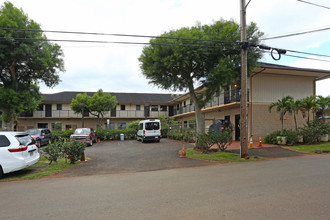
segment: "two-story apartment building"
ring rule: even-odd
[[[264,63],[260,63],[259,67],[255,69],[248,79],[248,132],[250,137],[252,135],[254,140],[276,130],[280,130],[281,126],[280,115],[274,109],[271,113],[267,110],[270,104],[286,96],[291,96],[296,100],[311,96],[316,94],[316,81],[330,77],[330,70],[325,70],[309,69],[284,66]],[[234,125],[233,140],[240,140],[240,84],[238,83],[230,86],[214,96],[212,100],[208,103],[202,111],[205,119],[206,131],[215,120],[228,120]],[[194,106],[191,101],[188,94],[187,94],[172,100],[172,103],[175,107],[175,118],[184,125],[188,123],[189,119],[194,116]],[[294,123],[292,115],[287,114],[285,118],[285,128],[294,129]],[[302,126],[306,121],[299,112],[297,118],[298,126]],[[330,93],[330,84],[329,86],[329,95]]]
[[[115,108],[104,115],[105,120],[104,127],[114,128],[125,127],[128,122],[146,118],[157,118],[163,115],[168,116],[169,109],[168,104],[175,96],[170,94],[131,93],[111,93],[111,95],[116,97],[118,102]],[[82,126],[82,115],[74,113],[70,106],[72,99],[75,99],[77,94],[85,92],[59,92],[61,93],[48,94],[44,94],[45,98],[43,102],[36,111],[31,114],[22,114],[17,121],[17,130],[26,130],[32,128],[47,128],[54,129],[55,124],[56,122],[61,124],[62,129],[67,129],[71,128],[74,129]],[[96,128],[97,126],[97,117],[87,113],[84,116],[84,126]],[[90,96],[93,96],[94,92],[86,92]]]
[[[279,114],[275,110],[269,113],[268,108],[271,103],[275,102],[283,97],[290,95],[296,100],[316,94],[316,81],[330,77],[330,70],[322,70],[291,67],[279,65],[260,63],[260,66],[253,71],[248,80],[248,126],[249,136],[253,135],[254,139],[261,137],[272,131],[280,129],[281,125]],[[183,128],[188,125],[189,119],[194,118],[194,112],[195,108],[188,94],[179,95],[167,94],[135,93],[117,93],[115,92],[110,94],[116,96],[118,103],[115,109],[106,113],[105,116],[106,121],[104,127],[108,126],[112,128],[125,127],[127,123],[136,120],[140,120],[150,118],[157,118],[162,115],[176,118],[181,124]],[[62,129],[81,127],[81,115],[73,112],[70,107],[71,100],[80,92],[63,92],[53,94],[45,94],[45,100],[38,110],[32,114],[19,117],[17,121],[17,130],[25,130],[34,127],[43,127],[54,128],[55,122],[61,123]],[[202,110],[205,119],[206,131],[215,120],[226,120],[234,125],[233,139],[240,140],[240,83],[234,84],[222,89],[220,93],[215,94],[211,101]],[[85,127],[96,127],[97,121],[95,116],[85,114]],[[293,129],[294,125],[292,116],[286,114],[285,128]],[[299,112],[297,120],[299,125],[302,126],[305,120]],[[95,93],[87,92],[91,96]]]

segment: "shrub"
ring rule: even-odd
[[[214,141],[211,137],[210,133],[204,133],[206,134],[201,134],[197,135],[197,140],[198,144],[197,145],[197,149],[203,150],[202,151],[203,153],[207,153],[209,151],[210,147],[212,147],[214,145]]]
[[[226,150],[228,146],[232,143],[232,136],[230,132],[224,131],[220,133],[212,132],[210,132],[208,133],[210,138],[214,144],[217,144],[219,150],[224,151]]]
[[[46,153],[45,157],[50,161],[49,164],[50,166],[52,162],[57,162],[57,159],[62,155],[62,151],[63,141],[59,140],[61,141],[54,141],[53,143],[49,143],[43,150],[44,153]]]
[[[70,135],[74,133],[74,130],[72,129],[67,129],[69,130],[60,131],[62,130],[51,131],[52,135],[52,140],[57,141],[64,138],[65,139],[69,140],[70,139]]]
[[[124,134],[126,140],[127,139],[135,139],[136,137],[136,129],[132,128],[116,129],[106,129],[100,128],[96,130],[98,138],[101,140],[120,140],[120,134]]]
[[[299,139],[299,133],[295,131],[291,130],[283,129],[283,134],[281,135],[281,131],[279,130],[278,130],[266,135],[264,138],[264,142],[267,144],[278,144],[277,136],[281,136],[282,136],[286,137],[286,141],[288,145],[294,145],[298,143]]]
[[[63,146],[63,151],[67,158],[69,158],[71,164],[73,164],[81,158],[82,154],[84,151],[86,147],[86,143],[83,143],[76,140],[73,140],[75,141],[64,143]]]
[[[299,129],[299,134],[303,136],[304,143],[311,144],[317,143],[320,142],[321,136],[328,134],[329,130],[329,123],[326,122],[322,120],[321,121],[315,120],[316,121],[312,121],[308,122],[308,125],[306,125],[302,128]]]
[[[141,120],[138,120],[128,123],[127,128],[131,129],[138,130],[138,125],[140,121]]]

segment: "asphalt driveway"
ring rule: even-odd
[[[138,172],[160,170],[188,167],[206,166],[207,165],[215,164],[214,162],[210,162],[185,158],[180,158],[178,153],[182,148],[183,142],[167,139],[163,139],[158,143],[152,142],[146,143],[142,143],[135,140],[119,141],[105,141],[86,148],[85,153],[86,157],[91,159],[82,164],[82,165],[65,170],[55,175],[56,176],[79,176],[131,172]],[[193,147],[189,146],[185,143],[185,147]]]

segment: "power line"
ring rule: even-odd
[[[297,0],[297,1],[301,1],[300,2],[312,5],[324,8],[329,9],[330,9],[330,7],[325,6],[321,5],[306,1],[301,0]]]
[[[268,40],[282,38],[296,36],[300,35],[313,33],[323,31],[330,30],[330,27],[325,28],[319,29],[314,30],[301,32],[290,34],[282,35],[271,37],[263,38],[259,40]]]
[[[169,37],[156,36],[148,35],[143,35],[123,34],[110,33],[90,32],[84,32],[64,31],[44,30],[31,29],[11,28],[0,27],[0,29],[5,30],[23,31],[34,32],[39,32],[54,33],[69,34],[88,35],[95,35],[108,36],[127,37],[146,38],[153,38],[164,39],[183,40],[187,40],[192,41],[190,40],[197,41],[219,43],[231,43],[236,44],[240,42],[234,41],[225,41],[215,40],[203,39],[189,38]]]
[[[178,43],[172,42],[174,43],[160,43],[140,42],[118,41],[112,41],[90,40],[78,40],[60,39],[56,39],[38,38],[40,39],[32,38],[12,38],[0,37],[0,41],[9,40],[14,39],[20,41],[45,41],[60,42],[83,43],[109,44],[137,45],[147,45],[170,46],[192,46],[199,47],[214,48],[222,46],[227,43],[236,45],[238,46],[242,44],[240,42],[228,41],[204,40],[200,39],[178,38],[172,38],[160,37],[165,39],[182,40],[193,40],[192,42]],[[303,52],[294,50],[276,48],[263,45],[257,45],[249,43],[249,46],[258,47],[262,50],[270,50],[272,54],[275,50],[278,54],[282,55],[286,53],[286,51],[294,53],[324,57],[330,57],[329,55],[318,54],[314,53]],[[139,35],[117,34],[94,33],[88,32],[79,32],[57,31],[47,31],[49,32],[66,33],[85,34],[108,35],[120,36],[133,37],[155,37],[153,36]],[[6,30],[25,31],[25,29],[5,28],[0,28]],[[293,55],[286,55],[298,58],[308,59],[306,57],[302,57]],[[328,62],[330,61],[318,59],[313,59],[316,60]],[[41,32],[41,30],[34,30],[30,29],[29,31],[37,31]],[[200,41],[206,42],[204,43],[199,43],[193,41]],[[281,58],[276,59],[272,56],[275,60],[279,60]]]
[[[58,42],[62,42],[81,43],[88,43],[107,44],[120,44],[139,45],[151,45],[170,46],[186,46],[205,47],[214,48],[219,46],[221,45],[211,44],[197,44],[193,42],[189,43],[179,43],[181,44],[175,43],[161,43],[141,42],[137,42],[117,41],[109,41],[89,40],[78,40],[58,39],[46,39],[26,38],[12,38],[0,37],[0,40],[11,40],[13,39],[19,41],[39,41]],[[237,46],[240,43],[236,42]]]

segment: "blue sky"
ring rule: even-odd
[[[138,0],[78,0],[59,0],[55,1],[35,0],[12,0],[11,2],[17,7],[22,9],[32,19],[39,23],[44,30],[55,30],[128,34],[157,36],[168,30],[196,25],[197,20],[203,24],[209,24],[221,18],[234,20],[239,23],[239,0]],[[62,46],[65,56],[65,64],[66,72],[61,73],[61,83],[54,88],[50,89],[41,84],[41,90],[45,93],[51,93],[61,91],[96,91],[100,88],[109,92],[167,92],[153,86],[142,76],[139,66],[138,58],[142,50],[142,46],[134,45],[105,44],[67,43],[58,43]],[[256,22],[259,28],[268,37],[330,27],[330,10],[302,3],[296,0],[278,0],[274,1],[252,0],[247,8],[247,22]],[[330,55],[330,30],[322,32],[274,40],[269,40],[262,42],[269,46],[300,51]],[[309,68],[330,70],[330,62],[324,62],[289,58],[284,55],[280,61],[273,61],[268,54],[263,61],[278,64]],[[139,39],[98,36],[80,36],[46,33],[48,39],[78,39],[120,41],[138,41],[145,42],[149,39]],[[317,83],[317,94],[325,96],[330,95],[330,78]],[[326,0],[314,0],[313,2],[330,7],[330,2]]]

